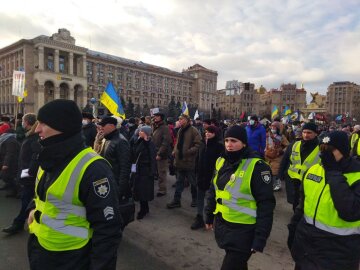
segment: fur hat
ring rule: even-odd
[[[47,103],[40,108],[38,112],[38,120],[43,123],[56,130],[68,135],[76,134],[82,130],[82,115],[80,110],[75,102],[71,100],[61,99],[57,99]]]

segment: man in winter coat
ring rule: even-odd
[[[26,132],[25,138],[21,145],[19,157],[19,163],[18,182],[21,187],[21,207],[20,211],[18,215],[13,221],[11,225],[3,229],[3,232],[10,234],[18,233],[23,230],[24,225],[29,213],[28,214],[27,208],[34,196],[36,175],[38,170],[38,165],[37,158],[40,151],[41,146],[38,141],[39,141],[39,137],[35,130],[37,124],[36,119],[36,115],[31,113],[27,113],[22,118],[22,126]]]
[[[5,186],[0,189],[3,190],[8,189],[8,194],[7,192],[6,197],[15,197],[17,194],[17,187],[15,181],[18,169],[18,159],[20,147],[19,143],[16,139],[16,135],[13,129],[11,129],[9,125],[5,124],[1,125],[0,142],[0,178],[5,182]]]
[[[188,115],[182,114],[179,118],[180,126],[181,126],[177,134],[177,141],[174,147],[173,154],[175,158],[174,164],[176,168],[176,188],[173,200],[167,204],[167,208],[170,209],[174,208],[181,207],[181,196],[184,186],[185,178],[187,178],[191,186],[192,201],[191,206],[194,207],[196,206],[196,202],[197,194],[196,190],[195,169],[196,160],[201,143],[201,136],[197,129],[191,125],[190,119]]]
[[[358,270],[360,261],[360,164],[358,160],[353,159],[349,156],[350,148],[347,133],[340,131],[334,131],[325,136],[320,143],[321,162],[310,167],[304,176],[301,187],[300,202],[288,226],[289,232],[288,245],[295,263],[295,270],[337,270],[341,269],[352,270]]]
[[[168,164],[168,156],[171,150],[171,146],[172,141],[170,132],[168,126],[164,122],[165,115],[161,113],[154,113],[154,120],[152,141],[155,145],[157,153],[156,152],[156,157],[158,176],[158,187],[157,198],[165,195],[167,191],[166,183],[167,178]]]
[[[117,119],[111,116],[109,116],[102,119],[98,124],[100,128],[99,132],[103,134],[104,138],[103,142],[103,146],[99,154],[106,159],[110,164],[112,168],[115,178],[119,188],[119,194],[120,198],[127,197],[131,194],[129,184],[129,180],[131,169],[131,155],[130,148],[129,144],[127,140],[119,131],[116,127],[117,123]]]
[[[60,270],[116,269],[117,250],[121,237],[121,229],[122,221],[119,209],[118,193],[116,189],[116,184],[109,164],[89,147],[85,147],[81,131],[82,127],[82,114],[74,101],[62,99],[57,99],[46,104],[38,110],[38,124],[35,131],[39,134],[42,148],[38,158],[40,167],[37,175],[35,187],[35,197],[28,220],[30,235],[28,246],[28,253],[31,270]]]

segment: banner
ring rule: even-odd
[[[17,96],[22,98],[24,97],[25,83],[25,72],[23,71],[15,71],[14,69],[13,74],[12,91],[12,95]]]

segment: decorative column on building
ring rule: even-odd
[[[69,75],[73,75],[73,68],[74,64],[73,63],[73,59],[74,57],[73,52],[70,52],[69,55],[69,64],[68,62],[69,66]]]
[[[87,76],[86,71],[87,73],[86,66],[86,55],[83,55],[82,58],[82,76],[85,77]]]
[[[60,97],[60,88],[57,84],[54,88],[54,99],[59,99]]]
[[[54,62],[54,71],[58,73],[59,71],[59,50],[57,49],[55,49]]]
[[[44,48],[43,46],[39,46],[38,49],[38,60],[39,58],[38,69],[40,70],[44,70]]]
[[[74,97],[74,93],[75,91],[74,86],[71,86],[69,89],[69,100],[71,100],[75,101]]]
[[[44,105],[45,101],[45,97],[44,94],[45,90],[45,86],[43,84],[41,85],[37,85],[37,89],[34,89],[34,101],[35,109],[37,110]]]

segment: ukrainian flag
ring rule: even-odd
[[[288,106],[285,106],[284,110],[283,115],[287,116],[287,115],[291,114],[291,110],[290,109]]]
[[[182,114],[189,116],[189,112],[188,107],[186,101],[184,101],[182,107]]]
[[[271,118],[274,119],[278,114],[278,109],[276,105],[274,105],[271,115]]]
[[[105,91],[102,94],[100,98],[100,102],[115,116],[117,116],[121,117],[125,120],[125,113],[123,107],[119,98],[111,82],[109,82],[106,87]]]

